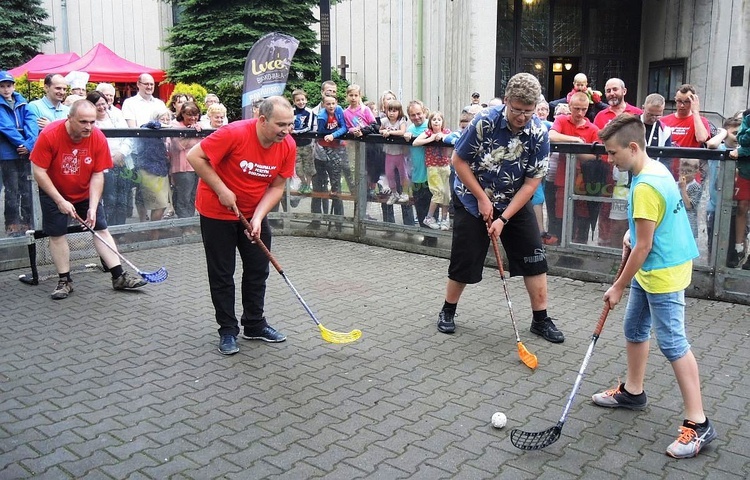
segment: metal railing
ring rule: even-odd
[[[389,204],[381,176],[383,144],[408,144],[402,139],[370,135],[359,139],[346,139],[346,152],[351,172],[351,185],[344,179],[341,192],[331,193],[329,186],[300,192],[295,182],[288,182],[287,190],[278,209],[268,215],[275,234],[335,238],[441,257],[449,256],[452,240],[450,231],[434,230],[421,225],[415,214],[414,200],[424,201],[412,192],[409,203]],[[612,179],[606,175],[598,187],[591,188],[591,179],[582,179],[582,168],[593,154],[599,158],[606,153],[601,144],[552,144],[552,154],[565,157],[565,183],[557,197],[563,201],[559,244],[546,246],[550,273],[587,281],[605,282],[611,280],[620,258],[619,240],[602,236],[607,219],[603,212],[619,201],[611,196]],[[702,197],[695,215],[700,256],[694,263],[693,282],[687,291],[688,295],[750,304],[750,271],[727,267],[727,258],[734,245],[734,209],[733,194],[735,163],[721,150],[648,147],[648,154],[654,158],[691,158],[701,160]],[[114,200],[129,205],[129,214],[125,223],[109,227],[122,251],[201,241],[197,216],[140,221],[136,212],[137,175],[131,173],[134,183],[125,196]],[[0,237],[0,270],[19,269],[29,265],[28,245],[39,244],[37,261],[41,266],[52,262],[43,253],[45,249],[38,198],[35,194],[33,218],[25,235],[16,238]],[[203,137],[211,131],[168,129],[156,131],[144,129],[105,130],[106,136],[132,138],[134,143],[143,138]],[[89,234],[73,233],[72,258],[91,258],[95,256]],[[713,179],[713,169],[716,173],[715,211],[709,216],[705,207],[709,197],[708,185]],[[584,207],[588,211],[589,221],[585,239],[581,234],[580,221]],[[550,213],[544,208],[545,229],[550,226]],[[330,209],[334,203],[342,208],[342,213],[334,214]],[[315,140],[316,134],[303,134],[300,138]],[[487,265],[494,265],[494,259],[488,256]]]

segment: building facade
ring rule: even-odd
[[[172,4],[158,0],[132,0],[127,2],[119,0],[43,0],[42,6],[49,14],[47,22],[56,28],[53,36],[54,40],[42,47],[42,52],[48,54],[74,52],[82,56],[98,43],[102,43],[120,56],[130,61],[151,67],[164,69],[168,64],[168,56],[160,50],[166,40],[168,27],[172,26]]]
[[[367,98],[377,99],[383,90],[391,89],[403,100],[421,98],[430,108],[442,110],[454,126],[460,109],[470,101],[471,92],[478,91],[483,102],[502,94],[507,77],[523,70],[538,75],[547,99],[556,99],[569,91],[574,73],[585,72],[592,86],[601,90],[609,77],[620,77],[627,83],[629,103],[640,104],[648,93],[661,92],[670,103],[677,85],[692,82],[699,92],[702,109],[715,123],[750,105],[750,53],[748,33],[750,22],[750,1],[732,0],[341,0],[331,7],[331,63],[336,69],[345,66],[347,80],[361,85]],[[134,0],[130,2],[111,0],[44,0],[44,4],[56,29],[54,41],[44,47],[44,54],[71,51],[82,54],[100,41],[128,60],[159,68],[168,68],[169,57],[161,50],[173,20],[173,5],[157,0]]]

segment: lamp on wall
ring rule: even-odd
[[[552,68],[553,72],[557,73],[562,72],[563,65],[559,62],[554,62]]]
[[[570,71],[572,67],[572,63],[566,63],[564,64],[565,70]]]

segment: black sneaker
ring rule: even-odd
[[[454,323],[455,312],[451,313],[441,310],[439,314],[437,325],[438,330],[443,333],[450,334],[455,333],[455,321]]]
[[[558,330],[554,323],[552,318],[547,317],[542,321],[532,321],[530,329],[531,332],[542,337],[546,340],[552,343],[560,343],[564,342],[564,334]]]
[[[147,282],[143,278],[137,277],[127,272],[123,272],[123,274],[116,278],[112,279],[113,289],[118,290],[132,289],[141,287],[147,284]]]
[[[748,257],[747,261],[743,264],[741,268],[744,270],[750,270],[750,257]]]
[[[592,400],[596,405],[611,408],[622,408],[634,410],[641,410],[646,408],[648,402],[645,391],[638,395],[633,395],[624,391],[624,384],[620,384],[615,388],[593,395]]]
[[[224,355],[232,355],[240,351],[237,345],[235,336],[230,334],[225,334],[220,336],[219,352]]]
[[[680,436],[667,448],[666,453],[675,458],[690,458],[696,456],[702,448],[716,438],[717,434],[710,420],[706,420],[706,426],[701,426],[689,420],[685,420],[680,428]]]
[[[72,282],[65,279],[60,278],[57,285],[55,289],[51,295],[51,298],[56,300],[68,298],[69,294],[73,292],[73,287]]]
[[[742,260],[744,256],[744,252],[737,252],[736,250],[732,250],[729,254],[729,257],[727,261],[727,267],[732,268],[737,268]]]
[[[248,332],[246,328],[241,337],[250,340],[259,340],[271,343],[277,343],[282,342],[286,340],[286,336],[272,327],[267,325],[260,332],[256,333]]]

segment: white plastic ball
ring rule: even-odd
[[[491,421],[492,425],[492,426],[499,429],[504,427],[505,426],[507,422],[507,418],[505,414],[501,412],[497,412],[492,415]]]

